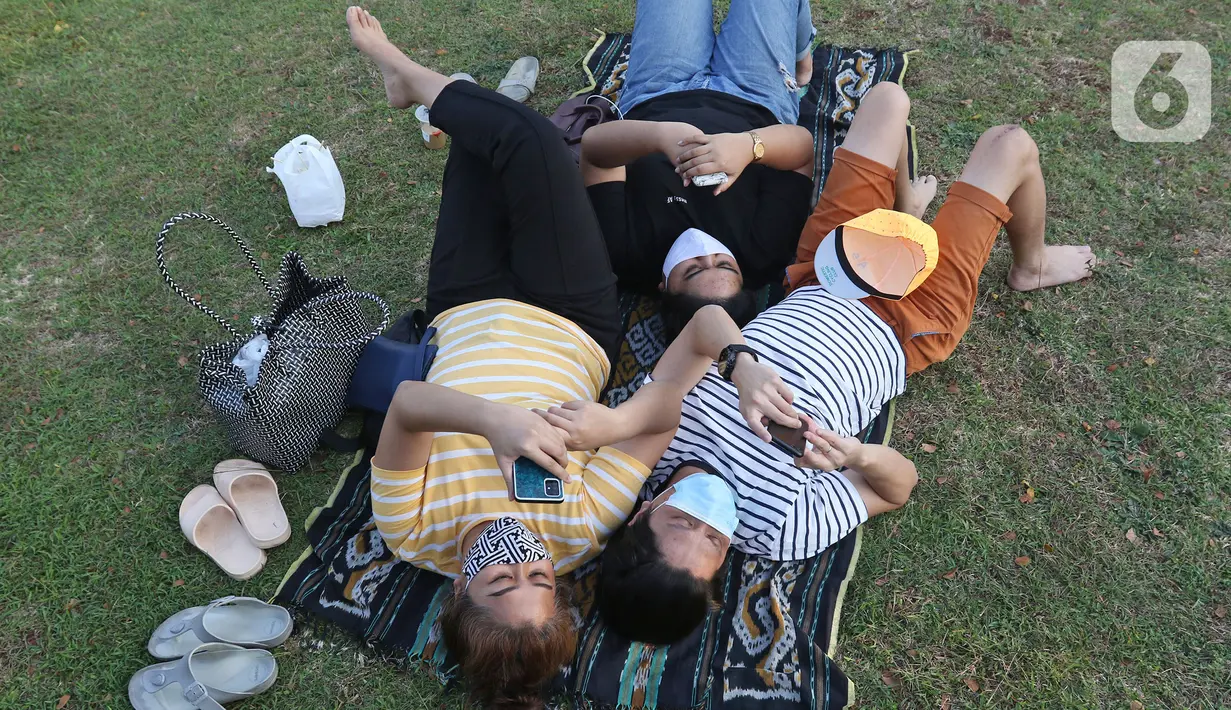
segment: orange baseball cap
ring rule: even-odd
[[[900,300],[916,288],[932,273],[939,261],[938,239],[934,229],[916,217],[892,210],[878,209],[839,225],[821,241],[814,258],[814,268],[821,287],[842,298],[857,299],[873,296],[891,300]]]

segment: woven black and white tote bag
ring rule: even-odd
[[[230,445],[250,458],[283,471],[295,471],[307,463],[323,432],[334,430],[345,411],[344,399],[358,360],[366,344],[386,328],[390,316],[387,304],[374,294],[350,290],[344,277],[319,278],[311,276],[299,254],[290,251],[282,258],[277,287],[271,287],[247,244],[224,222],[206,213],[179,213],[164,223],[155,248],[160,275],[180,297],[218,322],[232,338],[206,347],[200,352],[199,390],[226,430]],[[253,331],[245,336],[223,318],[183,290],[169,275],[164,254],[166,238],[173,227],[188,220],[202,220],[221,228],[238,245],[269,296],[273,307],[269,314],[252,318]],[[263,332],[270,341],[254,385],[249,387],[244,370],[232,362],[241,347]],[[365,314],[363,300],[376,304],[382,313],[380,319]]]

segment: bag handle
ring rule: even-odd
[[[164,280],[182,299],[211,317],[216,321],[234,337],[239,339],[240,333],[214,311],[189,295],[172,279],[167,268],[164,253],[166,237],[172,227],[182,222],[193,219],[199,219],[215,225],[224,230],[239,247],[272,301],[276,301],[277,297],[266,278],[248,245],[241,239],[233,229],[219,219],[208,214],[196,212],[184,212],[176,215],[167,220],[163,225],[156,242],[156,258],[159,271]]]
[[[321,307],[352,300],[368,300],[379,306],[382,311],[382,320],[380,324],[375,330],[357,338],[337,343],[321,343],[290,346],[283,346],[285,350],[314,348],[331,349],[346,349],[362,347],[382,333],[388,325],[390,318],[390,309],[385,301],[372,293],[352,291],[323,295],[311,300],[301,308],[300,313],[310,312]]]
[[[315,148],[319,148],[323,146],[321,142],[313,136],[309,134],[301,134],[290,141],[290,143],[296,147],[303,145]]]

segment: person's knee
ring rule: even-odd
[[[1039,160],[1038,146],[1025,129],[1015,123],[993,127],[985,131],[976,144],[975,151],[990,153],[1006,164],[1021,168],[1037,164]]]
[[[890,111],[896,114],[908,115],[911,107],[910,99],[906,91],[898,84],[884,80],[869,89],[860,102],[860,106],[876,105],[878,112]]]
[[[905,506],[918,482],[918,474],[914,466],[910,466],[908,470],[902,470],[894,473],[881,480],[878,485],[873,486],[874,491],[887,505],[884,512],[900,509]]]
[[[913,465],[909,469],[901,471],[896,482],[896,495],[892,502],[900,508],[904,506],[908,501],[919,480],[917,470]]]

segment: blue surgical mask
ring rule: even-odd
[[[733,492],[727,484],[718,476],[702,472],[697,472],[676,483],[666,492],[670,497],[652,508],[651,513],[663,505],[669,506],[688,514],[708,525],[730,540],[739,524],[738,514]]]

